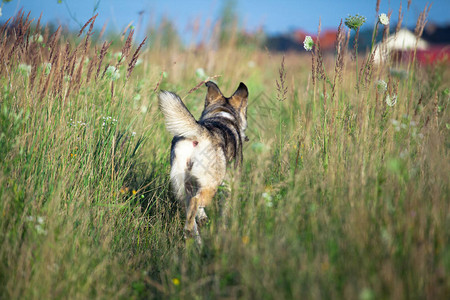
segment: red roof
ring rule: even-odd
[[[337,30],[331,29],[330,30],[326,30],[321,33],[320,36],[320,45],[322,50],[332,50],[335,48],[335,44],[336,40]],[[303,43],[304,40],[306,36],[311,36],[315,43],[317,40],[317,36],[315,35],[308,34],[308,33],[302,30],[296,30],[293,35],[294,36],[294,40],[298,42],[299,43]]]

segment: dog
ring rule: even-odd
[[[206,81],[207,92],[203,111],[199,120],[197,122],[178,95],[167,91],[161,91],[159,95],[159,106],[164,116],[166,127],[169,132],[173,136],[170,159],[171,167],[170,176],[171,186],[176,198],[180,201],[185,201],[186,209],[186,220],[184,230],[185,238],[194,238],[199,245],[202,243],[198,228],[207,222],[208,218],[204,208],[210,204],[225,176],[228,163],[234,162],[234,168],[242,166],[243,154],[243,142],[249,140],[245,134],[247,127],[247,118],[248,90],[245,84],[241,82],[238,88],[231,97],[225,97],[215,83]]]

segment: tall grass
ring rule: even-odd
[[[286,298],[401,299],[420,298],[443,299],[450,291],[448,122],[449,73],[445,65],[428,67],[399,63],[393,71],[389,65],[370,65],[370,73],[356,79],[355,62],[343,46],[349,43],[341,30],[336,59],[318,52],[313,55],[313,66],[321,66],[311,72],[311,57],[294,53],[281,55],[253,48],[236,50],[232,39],[218,48],[215,40],[201,50],[184,50],[177,46],[152,45],[142,53],[140,64],[130,41],[100,44],[92,43],[90,28],[77,38],[58,31],[54,33],[38,29],[22,14],[12,21],[15,26],[1,30],[0,175],[0,295],[4,298]],[[244,150],[244,167],[239,176],[233,169],[208,210],[210,222],[200,231],[205,244],[199,250],[192,241],[182,239],[183,208],[171,198],[168,185],[170,139],[157,108],[157,88],[178,92],[195,116],[200,116],[205,90],[192,88],[205,79],[196,70],[200,66],[208,76],[219,74],[216,78],[225,94],[230,94],[238,82],[244,81],[251,91],[248,112],[250,141]],[[387,90],[379,94],[375,82],[382,79],[387,82]],[[397,103],[389,107],[384,99],[397,95]]]

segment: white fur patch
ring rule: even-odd
[[[221,117],[231,120],[231,121],[235,121],[235,119],[230,113],[222,111],[222,112],[217,113],[215,116],[220,117]]]
[[[171,167],[170,175],[173,187],[177,195],[177,197],[180,201],[184,196],[185,190],[185,180],[187,164],[190,159],[191,159],[194,148],[193,142],[190,140],[180,140],[176,145],[174,150],[175,154],[175,158]]]

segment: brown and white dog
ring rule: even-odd
[[[207,222],[207,216],[204,209],[211,201],[225,176],[227,164],[234,160],[234,166],[239,167],[242,163],[243,156],[242,151],[244,141],[248,140],[245,134],[247,126],[247,115],[248,89],[242,82],[230,98],[224,97],[217,85],[210,81],[206,83],[208,89],[202,114],[197,122],[180,98],[174,93],[162,91],[159,96],[159,106],[164,116],[167,129],[173,136],[171,151],[171,169],[170,176],[172,188],[178,200],[185,201],[186,209],[185,237],[194,237],[198,244],[202,244],[197,225],[201,226]]]

